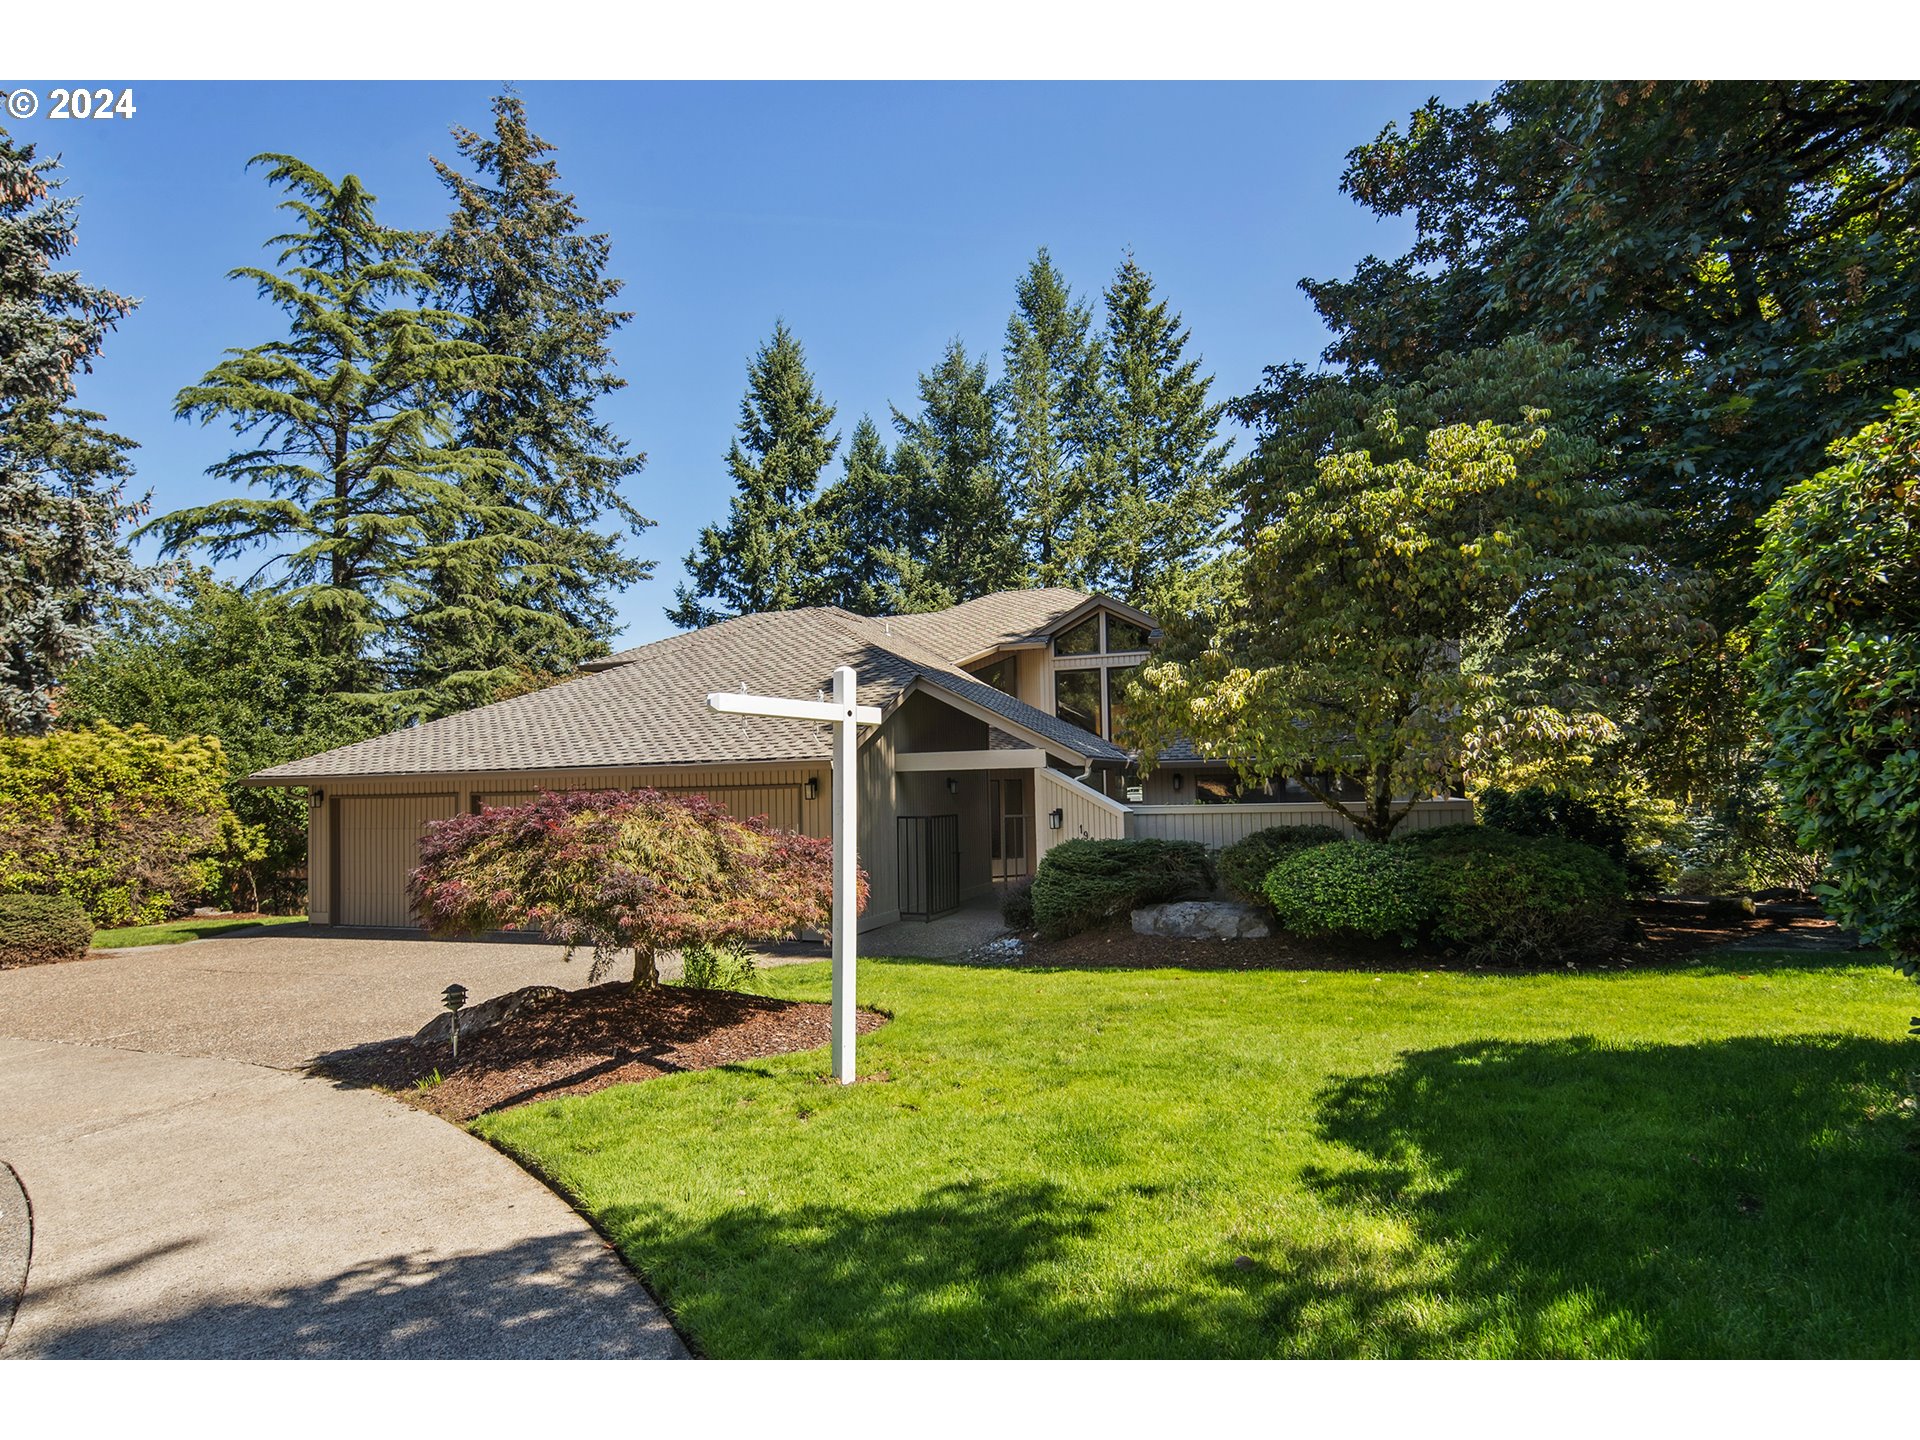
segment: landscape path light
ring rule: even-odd
[[[465,1006],[468,993],[466,987],[454,982],[444,989],[442,999],[443,1007],[450,1012],[450,1026],[453,1060],[457,1062],[458,1046],[458,1014]]]

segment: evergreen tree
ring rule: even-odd
[[[908,543],[906,497],[882,436],[869,417],[861,417],[844,458],[844,475],[816,498],[807,530],[811,554],[805,604],[835,605],[865,615],[889,614],[901,608],[900,568]]]
[[[623,496],[621,488],[646,462],[594,414],[597,401],[627,384],[614,373],[609,339],[632,315],[614,308],[623,283],[606,275],[611,246],[605,234],[586,233],[574,196],[561,189],[552,147],[530,131],[522,101],[510,92],[494,98],[492,136],[456,126],[454,141],[471,174],[437,159],[432,163],[456,202],[446,228],[433,242],[424,262],[443,308],[472,318],[466,336],[514,363],[493,382],[453,398],[458,449],[503,452],[517,467],[466,478],[490,505],[502,501],[552,524],[539,561],[441,577],[498,599],[508,624],[489,626],[447,594],[448,626],[422,636],[419,666],[426,672],[488,672],[515,665],[550,674],[568,674],[581,659],[603,652],[616,623],[608,592],[648,577],[653,565],[622,552],[622,531],[639,534],[652,524]],[[532,611],[558,624],[513,623],[520,611]],[[618,523],[612,534],[598,528],[610,518]]]
[[[908,543],[898,563],[902,608],[920,610],[940,608],[1022,583],[1025,565],[1016,528],[1014,503],[1002,465],[1004,438],[999,420],[997,391],[988,383],[986,362],[970,360],[957,339],[949,344],[938,366],[919,377],[921,412],[911,417],[894,408],[893,419],[901,440],[894,456],[906,505]]]
[[[1191,582],[1215,549],[1225,513],[1224,468],[1228,448],[1217,436],[1225,405],[1208,402],[1212,377],[1200,374],[1200,360],[1183,358],[1190,334],[1166,300],[1155,298],[1152,278],[1128,255],[1106,292],[1107,445],[1113,466],[1109,491],[1092,500],[1092,515],[1099,528],[1094,545],[1095,587],[1147,609],[1184,610],[1192,601]]]
[[[1006,420],[1006,468],[1033,582],[1042,585],[1091,585],[1098,573],[1099,498],[1108,477],[1101,432],[1104,400],[1102,345],[1087,307],[1074,301],[1062,276],[1043,247],[1018,283],[1016,307],[1006,329],[1002,399]]]
[[[119,540],[120,526],[145,508],[122,499],[132,442],[105,429],[101,415],[71,406],[76,370],[89,369],[108,332],[136,305],[133,300],[83,282],[77,273],[52,268],[74,245],[76,201],[57,197],[56,162],[37,159],[33,145],[17,145],[0,129],[0,733],[35,734],[45,731],[54,714],[56,678],[97,642],[102,602],[143,588],[149,574],[134,564]]]
[[[706,527],[684,562],[693,583],[676,587],[676,606],[667,612],[670,621],[688,629],[739,615],[794,608],[809,603],[812,505],[823,472],[838,449],[839,436],[829,432],[836,411],[820,397],[800,344],[782,321],[748,364],[748,386],[741,405],[738,435],[725,462],[736,488],[726,525]]]
[[[476,586],[481,574],[553,565],[554,523],[517,505],[507,491],[508,457],[498,451],[460,447],[456,405],[500,383],[513,364],[466,337],[467,323],[452,312],[406,304],[431,284],[420,264],[423,237],[380,224],[370,195],[353,175],[335,181],[292,156],[272,154],[255,157],[290,194],[282,204],[298,227],[273,239],[284,272],[246,266],[230,273],[253,283],[288,316],[286,337],[234,352],[176,398],[176,413],[209,421],[222,416],[251,443],[210,468],[210,474],[269,491],[271,498],[236,497],[173,513],[155,523],[171,552],[203,547],[217,559],[266,548],[279,570],[271,583],[316,617],[319,642],[343,662],[342,683],[366,691],[420,673],[405,651],[412,638],[454,624],[462,607],[488,625],[564,628],[561,621]],[[438,676],[463,697],[507,673]],[[419,689],[411,697],[416,714],[438,713],[457,701]]]

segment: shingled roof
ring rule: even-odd
[[[708,692],[736,689],[812,700],[829,684],[833,669],[849,664],[858,674],[860,703],[890,708],[916,686],[930,688],[991,712],[1038,744],[1088,760],[1125,762],[1126,751],[970,677],[942,653],[953,641],[909,633],[900,616],[881,621],[826,607],[744,616],[622,652],[593,671],[554,686],[261,771],[250,777],[255,783],[287,785],[359,776],[436,775],[498,771],[826,760],[830,751],[825,729],[789,721],[715,714],[705,705]],[[1083,601],[1080,591],[1025,592]],[[1056,602],[1048,600],[1027,613],[1044,613]]]

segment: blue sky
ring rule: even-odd
[[[1457,103],[1492,86],[1451,83],[1118,84],[534,83],[519,86],[536,130],[557,146],[564,179],[593,227],[607,231],[634,321],[615,341],[627,386],[603,411],[650,458],[630,493],[657,526],[634,543],[659,568],[618,602],[629,645],[670,632],[663,614],[697,529],[724,513],[730,489],[724,470],[749,355],[782,316],[801,339],[845,437],[864,411],[884,423],[889,402],[910,406],[916,379],[953,336],[996,357],[1017,276],[1041,244],[1091,299],[1130,247],[1183,315],[1222,399],[1253,387],[1264,364],[1316,357],[1326,338],[1296,280],[1342,273],[1368,252],[1398,253],[1408,228],[1375,220],[1337,191],[1344,153],[1434,93]],[[376,193],[389,223],[425,229],[443,220],[448,204],[426,156],[451,156],[450,124],[485,128],[494,84],[450,83],[136,84],[132,120],[12,123],[13,134],[63,156],[69,192],[82,196],[77,263],[87,277],[144,301],[111,341],[79,398],[140,444],[138,488],[152,490],[156,514],[227,493],[203,471],[232,447],[230,431],[172,419],[172,396],[233,346],[257,344],[277,334],[275,314],[226,271],[266,261],[260,242],[277,231],[274,192],[244,162],[260,150],[290,151],[332,173],[356,172]]]

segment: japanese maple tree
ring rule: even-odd
[[[599,980],[623,950],[633,951],[636,989],[657,984],[659,955],[672,950],[778,939],[803,928],[826,929],[833,904],[831,841],[777,831],[761,819],[736,820],[710,799],[644,790],[541,796],[530,804],[458,816],[427,825],[409,890],[427,927],[437,935],[472,934],[489,930],[536,929],[574,948],[593,947],[592,980]],[[863,874],[858,879],[859,904],[864,907],[868,888]]]

